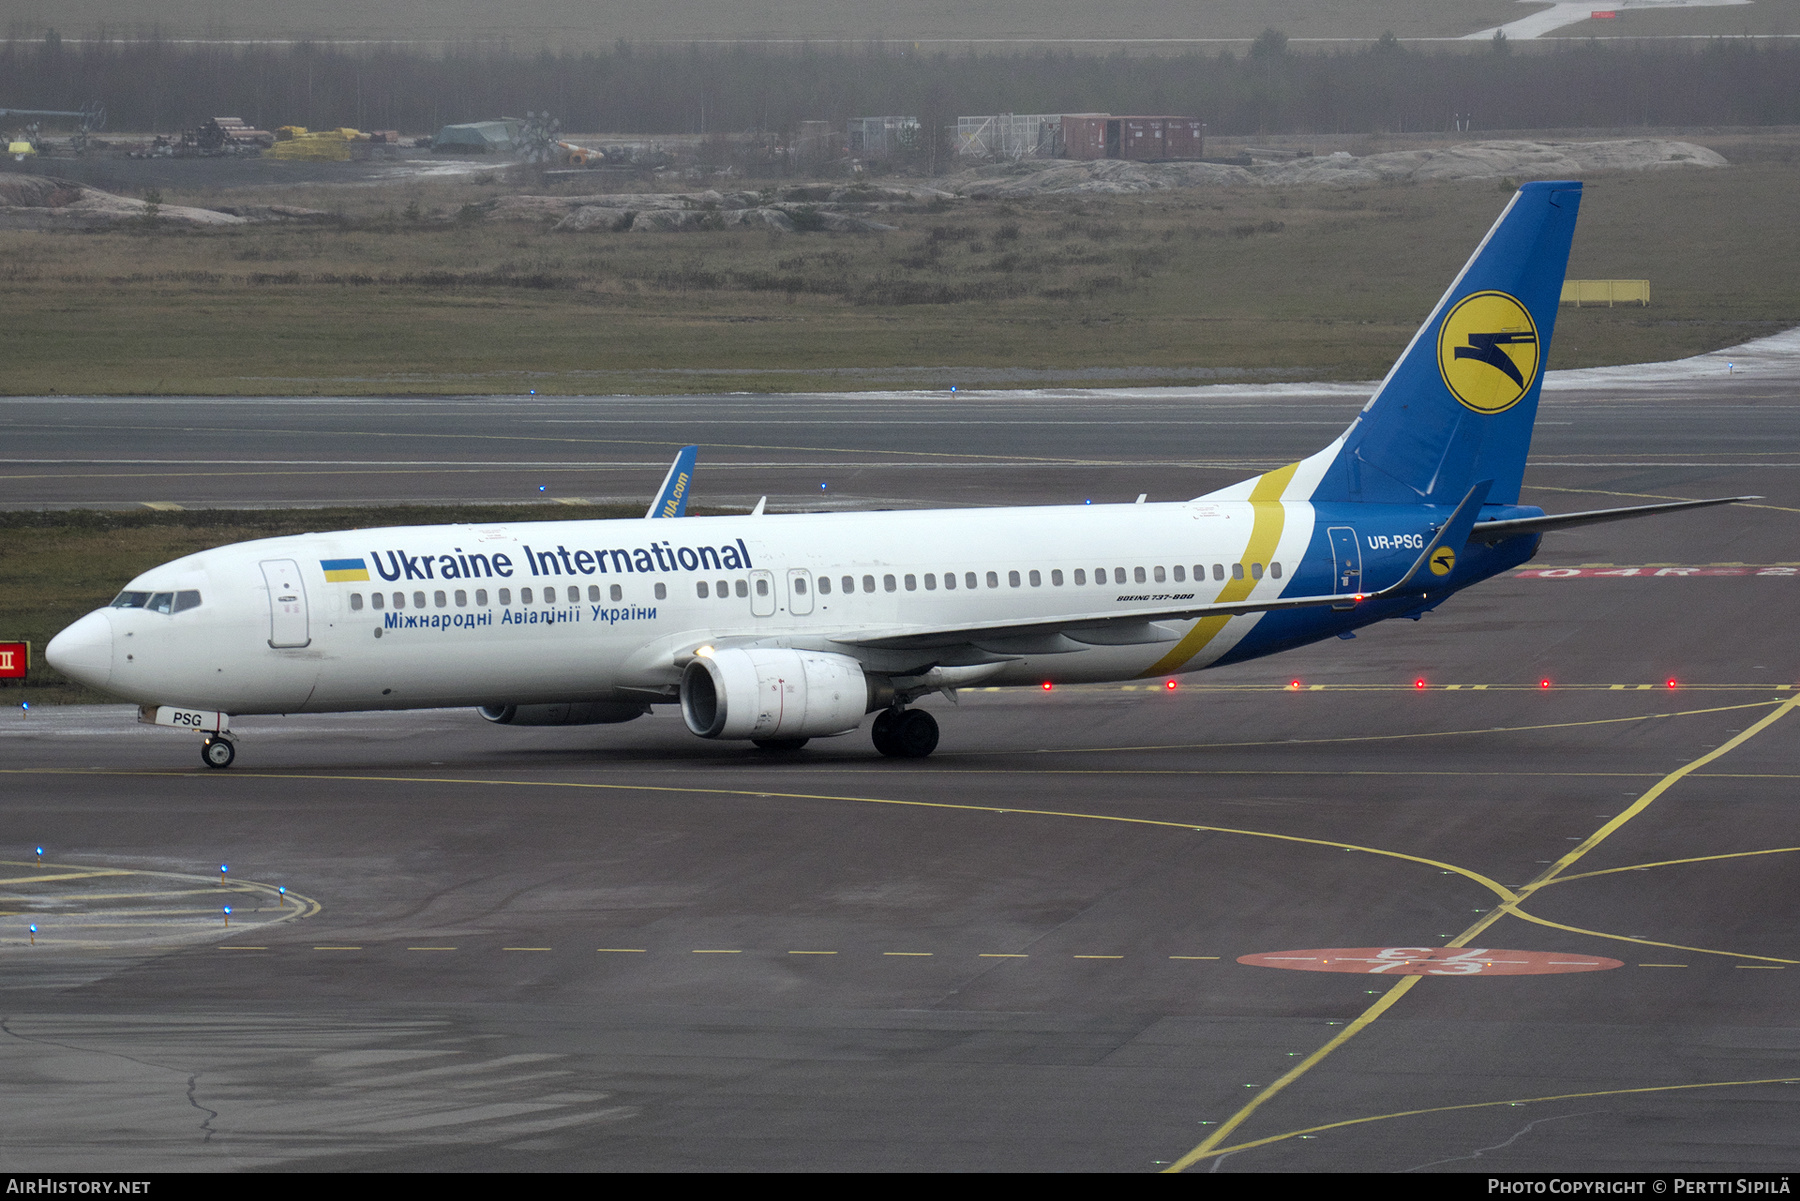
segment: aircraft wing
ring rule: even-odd
[[[1011,620],[930,627],[903,627],[859,632],[831,639],[838,644],[873,649],[923,649],[973,644],[1037,654],[1080,649],[1078,645],[1115,645],[1176,641],[1180,635],[1152,623],[1326,606],[1351,608],[1363,603],[1388,599],[1408,591],[1440,550],[1464,545],[1493,481],[1477,482],[1400,579],[1376,593],[1267,598],[1237,602],[1180,605],[1098,613],[1073,614],[1026,621]],[[992,643],[1015,642],[1013,648],[993,647]]]
[[[1477,522],[1472,528],[1472,540],[1490,544],[1518,535],[1628,519],[1655,514],[1762,499],[1756,496],[1733,497],[1680,501],[1647,505],[1483,522]]]
[[[677,518],[685,515],[685,509],[697,457],[698,445],[691,445],[681,449],[672,463],[655,499],[649,507],[645,515],[646,519],[659,518]]]

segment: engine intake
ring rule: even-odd
[[[526,705],[492,705],[480,707],[477,711],[484,719],[494,723],[522,726],[554,726],[623,723],[650,712],[648,705],[629,702],[567,702],[552,704]]]
[[[681,709],[688,728],[701,737],[727,739],[782,739],[818,737],[848,732],[858,727],[865,713],[885,705],[886,682],[869,678],[858,661],[845,655],[780,648],[732,648],[694,659],[685,669],[680,686]]]

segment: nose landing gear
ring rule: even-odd
[[[871,733],[874,746],[883,756],[899,758],[925,758],[935,750],[939,740],[939,727],[931,714],[923,710],[905,709],[886,709],[872,722]]]
[[[235,747],[229,739],[216,735],[206,739],[202,745],[201,757],[207,767],[217,769],[229,768],[235,757]]]

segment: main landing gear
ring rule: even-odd
[[[872,724],[871,734],[874,746],[883,756],[899,758],[925,758],[935,750],[939,740],[938,724],[929,712],[915,709],[887,709],[878,715]]]
[[[221,769],[229,767],[235,759],[235,748],[231,740],[219,735],[215,735],[203,741],[201,755],[203,761],[208,768]]]

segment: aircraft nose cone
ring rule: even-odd
[[[56,669],[72,679],[91,687],[106,688],[112,674],[114,643],[112,625],[108,613],[103,610],[88,614],[56,635],[45,649],[46,660]]]

